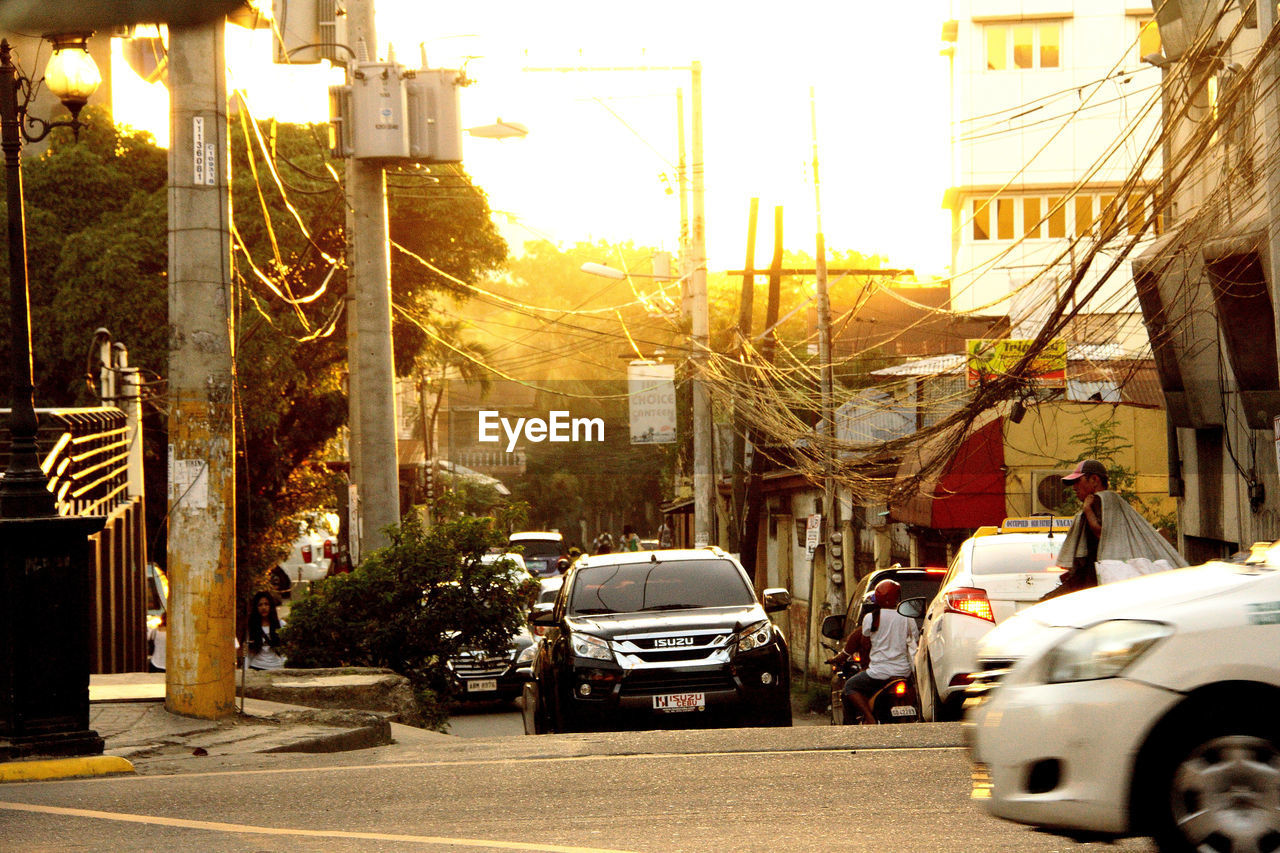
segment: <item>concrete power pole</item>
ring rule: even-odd
[[[693,356],[695,370],[693,382],[694,506],[694,547],[718,544],[714,522],[715,484],[712,466],[712,422],[709,392],[704,376],[709,348],[709,314],[706,279],[705,215],[705,184],[703,146],[701,62],[693,61],[691,65],[692,78],[691,133],[692,204],[691,269],[690,285]]]
[[[234,714],[236,599],[235,528],[235,416],[232,352],[229,158],[226,107],[224,21],[220,18],[207,25],[169,28],[169,87],[171,95],[171,145],[169,151],[169,286],[170,314],[169,515],[168,568],[171,582],[166,667],[166,710],[210,720]]]
[[[813,151],[813,172],[816,218],[816,308],[818,325],[821,409],[820,446],[824,459],[824,471],[822,520],[827,532],[824,540],[823,556],[827,560],[828,600],[834,613],[844,612],[843,567],[833,546],[841,529],[834,471],[835,436],[829,290],[821,209],[815,91],[811,86],[811,127]]]
[[[359,518],[358,529],[349,530],[353,559],[389,543],[381,530],[400,521],[398,465],[395,408],[390,273],[390,249],[385,176],[381,163],[352,157],[347,159],[348,300],[349,411],[351,482],[355,487],[357,506],[351,517]],[[347,7],[348,37],[360,61],[375,60],[378,48],[372,0],[349,0]]]

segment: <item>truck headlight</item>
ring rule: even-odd
[[[570,641],[571,649],[576,656],[591,659],[606,661],[613,661],[613,656],[608,642],[596,637],[580,634],[573,634]]]
[[[1097,624],[1077,632],[1049,651],[1045,658],[1042,670],[1046,683],[1063,683],[1117,677],[1155,644],[1173,633],[1172,627],[1162,623],[1133,620],[1112,620]]]
[[[737,651],[742,652],[747,652],[761,647],[769,643],[773,637],[773,627],[770,621],[764,620],[748,627],[739,633],[737,643]]]

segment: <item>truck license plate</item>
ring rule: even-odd
[[[467,682],[467,692],[476,692],[497,691],[497,679],[479,679],[477,680],[471,680]]]
[[[654,709],[666,712],[677,712],[701,710],[705,709],[705,693],[686,693],[654,695],[653,700]]]

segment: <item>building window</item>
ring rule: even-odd
[[[1015,235],[1015,226],[1014,222],[1015,210],[1015,203],[1013,198],[997,198],[997,238],[1003,240],[1013,240]]]
[[[1048,198],[1049,213],[1047,223],[1047,237],[1051,239],[1065,238],[1067,233],[1066,224],[1066,206],[1063,197],[1052,197]]]
[[[1059,68],[1060,56],[1061,24],[1054,22],[1041,24],[1038,26],[1039,44],[1039,59],[1041,68]]]
[[[1074,197],[1075,217],[1075,236],[1080,237],[1089,234],[1093,221],[1093,199],[1091,195],[1078,194]]]
[[[1150,18],[1141,20],[1139,24],[1140,28],[1138,37],[1139,59],[1154,54],[1160,54],[1162,47],[1157,22]]]
[[[990,25],[985,28],[987,61],[987,70],[1005,70],[1008,66],[1007,58],[1008,42],[1008,27]]]
[[[972,220],[974,240],[986,240],[990,239],[989,221],[990,217],[990,200],[975,200]]]
[[[1026,197],[1023,201],[1024,236],[1029,239],[1039,239],[1041,235],[1041,197]]]
[[[1054,21],[1041,23],[989,24],[984,27],[986,46],[987,69],[998,71],[1011,69],[1026,70],[1041,68],[1058,68],[1060,64],[1062,22]]]

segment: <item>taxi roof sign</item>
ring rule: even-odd
[[[1035,516],[1033,517],[1013,517],[1004,519],[1000,528],[1001,532],[1068,532],[1073,522],[1073,516]]]

